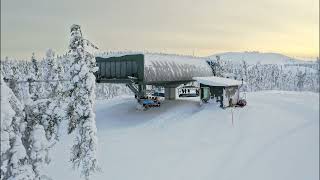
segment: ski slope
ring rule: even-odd
[[[319,94],[307,92],[294,92],[266,91],[247,94],[248,105],[244,108],[230,109],[223,110],[213,103],[200,106],[197,98],[180,99],[175,101],[165,101],[160,108],[154,108],[143,112],[135,110],[135,100],[131,97],[121,97],[97,102],[96,110],[99,145],[98,159],[102,170],[93,176],[93,180],[123,180],[127,179],[134,180],[210,180],[214,179],[221,180],[282,180],[286,179],[295,180],[307,179],[312,180],[319,179]],[[73,140],[72,136],[64,136],[52,152],[52,157],[55,157],[46,171],[51,178],[62,180],[74,180],[79,179],[79,173],[72,170],[69,160],[70,147]],[[232,111],[234,111],[232,124]]]
[[[265,53],[253,51],[254,52],[228,52],[216,54],[209,56],[209,58],[214,59],[216,59],[216,56],[220,56],[220,59],[223,60],[232,62],[237,63],[242,63],[242,61],[244,61],[249,64],[258,64],[256,63],[265,64],[280,64],[278,65],[286,64],[290,64],[309,63],[313,63],[316,61],[310,61],[302,60],[290,57],[277,53]]]

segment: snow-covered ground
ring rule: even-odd
[[[221,180],[267,180],[302,179],[315,180],[319,178],[319,94],[307,92],[294,92],[266,91],[247,94],[248,105],[244,108],[228,109],[223,110],[214,103],[199,106],[198,98],[190,98],[173,101],[165,101],[160,108],[156,108],[145,111],[136,111],[134,97],[120,97],[105,101],[98,101],[96,109],[99,144],[98,158],[101,168],[101,172],[94,175],[92,179],[103,180],[159,180],[210,180],[214,179]],[[79,172],[71,170],[71,165],[68,161],[70,156],[71,136],[64,136],[52,152],[53,159],[46,171],[51,178],[59,180],[66,180],[79,179]],[[232,124],[232,110],[234,112]]]
[[[209,58],[214,59],[216,59],[216,56],[220,56],[220,59],[237,63],[242,63],[242,61],[246,61],[246,63],[251,64],[255,64],[259,63],[264,64],[286,64],[313,63],[316,61],[314,60],[306,61],[306,59],[303,60],[286,56],[282,54],[276,53],[264,53],[258,52],[252,51],[254,52],[228,52],[216,54],[209,56]]]

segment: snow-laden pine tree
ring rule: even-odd
[[[60,121],[60,119],[53,118],[56,114],[53,113],[49,107],[54,102],[53,98],[49,97],[49,93],[52,91],[49,85],[46,87],[47,83],[43,81],[48,80],[48,76],[44,72],[50,76],[54,75],[46,65],[46,60],[41,62],[37,61],[33,55],[31,60],[32,64],[32,70],[31,83],[27,83],[32,87],[29,88],[32,94],[32,99],[24,104],[25,118],[26,126],[26,130],[24,134],[24,143],[26,147],[26,151],[29,158],[29,162],[32,166],[36,179],[40,179],[45,176],[42,170],[44,166],[50,162],[49,151],[53,144],[51,141],[53,135],[56,136],[57,127]]]
[[[42,117],[42,123],[45,129],[47,139],[52,142],[58,139],[58,130],[60,123],[65,117],[64,103],[65,103],[63,95],[63,89],[62,85],[60,81],[63,76],[62,74],[62,70],[59,66],[55,57],[53,50],[49,49],[46,53],[45,63],[45,67],[47,74],[45,77],[47,88],[49,91],[48,96],[45,101],[40,102],[40,106],[43,107],[38,109],[40,110],[42,109],[41,115]]]
[[[47,141],[45,130],[43,124],[44,121],[43,114],[45,111],[46,106],[45,105],[47,101],[45,100],[37,100],[32,103],[25,105],[26,117],[26,123],[27,121],[25,136],[25,143],[27,146],[27,153],[29,157],[29,161],[31,164],[37,180],[41,178],[44,174],[42,170],[44,166],[50,162],[49,151],[51,146],[48,140]]]
[[[225,67],[222,62],[220,58],[220,56],[216,56],[216,58],[215,59],[211,59],[207,61],[207,62],[211,68],[214,75],[214,76],[223,77],[223,76],[226,71],[224,68]]]
[[[20,65],[18,61],[14,60],[12,62],[12,76],[10,78],[9,85],[10,87],[13,91],[15,95],[21,102],[22,103],[24,103],[24,90],[26,90],[22,87],[25,85],[15,83],[18,81],[22,81],[23,80],[23,76],[22,72],[21,72],[19,67]]]
[[[41,62],[40,62],[35,58],[35,54],[33,52],[31,59],[32,65],[32,69],[31,67],[32,73],[31,80],[40,81],[45,80],[44,76],[45,72],[44,67],[43,67]],[[48,93],[45,87],[45,83],[43,82],[39,82],[35,83],[31,83],[30,86],[31,84],[30,92],[31,96],[34,100],[37,99],[47,96],[47,92]]]
[[[1,77],[8,79],[12,79],[13,75],[12,66],[13,68],[13,60],[10,60],[9,57],[5,57],[5,59],[3,60],[1,60],[1,71],[3,76]]]
[[[15,96],[11,89],[6,86],[6,85],[1,78],[1,138],[1,176],[5,179],[41,179],[43,176],[41,170],[44,164],[49,162],[48,153],[50,147],[45,135],[43,126],[41,126],[43,118],[41,117],[43,111],[39,111],[38,108],[41,107],[45,108],[45,106],[41,106],[39,102],[30,101],[26,104],[22,104]]]
[[[48,122],[46,118],[45,118],[48,105],[50,101],[48,99],[44,99],[40,98],[41,99],[35,99],[29,102],[24,106],[26,127],[23,140],[26,147],[26,151],[29,158],[29,162],[32,166],[32,168],[35,174],[35,179],[40,179],[45,175],[42,170],[44,166],[50,162],[49,151],[52,146],[48,140],[46,134],[46,129]]]
[[[70,68],[71,82],[69,106],[68,110],[69,122],[69,134],[76,130],[76,136],[75,143],[72,148],[71,161],[76,168],[80,168],[82,174],[88,180],[91,174],[98,170],[96,154],[97,148],[97,137],[96,135],[97,131],[95,121],[94,105],[95,97],[95,77],[93,73],[97,70],[94,56],[85,50],[85,46],[80,27],[79,25],[71,25],[71,36],[69,48],[69,57],[72,63]]]
[[[35,174],[29,160],[30,160],[27,151],[23,142],[24,140],[25,130],[26,124],[24,121],[23,105],[20,102],[16,97],[12,91],[1,78],[1,142],[1,175],[0,173],[1,180],[31,180],[35,179]]]
[[[58,65],[53,51],[49,49],[46,54],[46,57],[40,64],[34,60],[34,69],[36,80],[43,81],[46,82],[34,82],[35,86],[41,89],[46,89],[37,94],[39,96],[34,96],[33,101],[27,104],[25,108],[27,125],[26,141],[30,146],[27,151],[30,157],[30,161],[37,178],[42,178],[45,176],[42,171],[43,166],[49,163],[51,159],[49,155],[50,150],[59,139],[58,129],[59,129],[61,121],[66,117],[63,92],[64,91],[60,81],[63,76],[63,71],[62,67]]]
[[[61,84],[65,78],[63,73],[64,73],[62,64],[60,63],[61,59],[56,58],[55,53],[52,49],[48,49],[46,52],[46,57],[44,60],[44,69],[46,72],[45,76],[44,74],[44,78],[47,82],[48,81],[46,85],[48,92],[49,90],[49,96],[51,97],[53,97],[58,93],[57,90],[60,90],[56,88],[62,88],[61,85]]]

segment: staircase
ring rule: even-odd
[[[127,83],[126,85],[135,95],[139,96],[140,92],[139,94],[139,89],[136,84],[132,83]]]

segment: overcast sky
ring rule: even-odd
[[[69,39],[69,27],[75,23],[80,24],[85,37],[93,42],[102,50],[141,50],[158,51],[170,53],[189,54],[194,53],[199,56],[204,56],[220,52],[231,51],[248,51],[277,52],[296,57],[314,57],[319,56],[319,0],[99,0],[1,0],[1,57],[30,58],[33,51],[38,57],[42,57],[47,48],[51,48],[61,54],[66,52]]]

